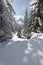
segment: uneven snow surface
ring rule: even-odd
[[[12,36],[15,36],[12,38],[13,39],[8,42],[0,43],[0,65],[43,65],[43,36],[39,35],[41,36],[37,35],[39,36],[35,35],[37,36],[34,35],[30,40],[17,38],[17,35],[16,34]]]

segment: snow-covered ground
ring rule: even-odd
[[[21,37],[21,39],[17,37],[17,34],[13,35],[15,37],[13,37],[11,41],[10,39],[10,41],[5,43],[5,42],[1,44],[0,42],[0,65],[43,65],[43,34],[38,34],[38,36],[35,32],[34,35],[30,38],[32,39],[26,40],[28,39],[22,39]]]

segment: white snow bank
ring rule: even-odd
[[[27,39],[18,38],[17,33],[15,34],[13,34],[13,36],[12,40],[15,41],[23,41]]]
[[[41,39],[43,39],[43,33],[36,33],[32,32],[31,35],[32,33],[31,39],[35,37]],[[17,33],[15,34],[13,34],[13,36],[12,40],[15,41],[23,41],[28,39],[24,38],[18,38]],[[23,37],[23,36],[22,35],[22,37]]]
[[[43,39],[43,33],[35,33],[33,32],[31,33],[32,35],[31,39],[35,37],[42,39]]]

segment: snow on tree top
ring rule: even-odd
[[[31,0],[30,5],[32,5],[32,4],[37,2],[37,0]],[[36,5],[34,5],[29,8],[33,10],[34,10],[35,6]]]
[[[12,0],[7,0],[8,1],[12,6]]]
[[[31,0],[30,5],[32,5],[32,4],[37,2],[37,0]]]
[[[4,4],[7,5],[7,2],[12,5],[12,0],[3,0]]]

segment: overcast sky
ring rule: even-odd
[[[16,15],[24,15],[25,8],[27,7],[28,8],[28,12],[30,12],[30,0],[13,0],[13,3],[14,9],[16,13]]]

